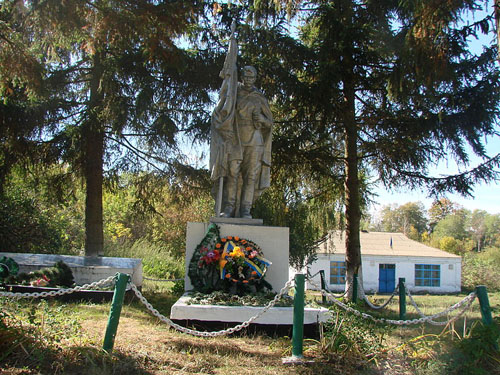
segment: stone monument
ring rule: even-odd
[[[253,66],[242,67],[241,82],[238,83],[236,25],[233,21],[227,54],[220,76],[223,82],[220,89],[218,102],[212,114],[211,127],[210,162],[209,168],[213,182],[212,192],[216,200],[215,215],[210,221],[217,225],[221,237],[244,239],[255,243],[269,262],[269,269],[264,277],[276,292],[288,281],[289,247],[289,228],[264,226],[262,219],[252,218],[250,211],[254,202],[264,190],[270,186],[271,149],[273,121],[269,103],[260,90],[255,87],[257,72]],[[185,287],[186,291],[194,289],[188,274],[190,265],[196,269],[193,253],[203,251],[200,258],[215,254],[222,259],[218,265],[222,275],[226,258],[220,252],[222,248],[213,248],[201,242],[207,234],[211,223],[188,223],[186,243],[186,270]],[[242,275],[236,278],[233,272],[230,281],[237,283],[252,283]]]
[[[254,202],[264,190],[270,186],[270,175],[272,132],[273,118],[268,102],[260,90],[254,86],[257,76],[257,70],[251,66],[245,66],[242,70],[242,83],[238,83],[237,70],[237,44],[235,36],[235,23],[233,22],[231,29],[230,43],[224,66],[220,74],[223,81],[219,94],[219,101],[213,112],[211,122],[211,139],[210,162],[209,168],[213,182],[213,193],[216,200],[216,217],[252,219],[250,211]]]
[[[262,93],[254,86],[257,76],[256,68],[247,66],[242,69],[242,82],[238,83],[236,60],[237,56],[236,27],[233,21],[228,52],[220,76],[223,80],[217,105],[212,114],[210,164],[211,177],[214,183],[212,192],[216,200],[215,216],[207,223],[187,223],[185,292],[196,290],[198,285],[214,285],[225,280],[225,286],[232,283],[245,287],[254,282],[254,272],[258,277],[259,271],[252,249],[258,249],[269,269],[265,274],[265,279],[274,292],[278,292],[289,279],[289,228],[264,226],[263,220],[252,218],[250,210],[254,202],[264,190],[270,186],[271,147],[273,121],[268,102]],[[261,311],[264,307],[241,306],[198,305],[190,303],[187,295],[182,297],[172,306],[170,319],[181,321],[193,321],[244,322]],[[259,324],[292,325],[293,311],[292,307],[274,307],[253,322]],[[313,324],[327,319],[327,309],[306,309],[304,323]],[[214,224],[219,237],[216,242],[211,240]],[[227,273],[227,262],[244,266],[231,268],[231,272]],[[207,271],[205,279],[198,277],[198,268]],[[235,241],[234,253],[227,254],[231,242]],[[245,264],[254,270],[249,277],[245,272]]]

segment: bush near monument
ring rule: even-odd
[[[17,275],[10,275],[5,280],[5,284],[18,284],[45,287],[72,287],[74,284],[73,274],[70,268],[62,261],[59,261],[55,263],[54,267],[43,268],[39,270],[27,273],[21,273]]]

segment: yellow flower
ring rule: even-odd
[[[235,257],[244,257],[245,255],[241,249],[240,247],[235,247],[231,253],[229,255],[234,258]]]

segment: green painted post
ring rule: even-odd
[[[406,297],[405,282],[405,278],[399,278],[399,319],[402,320],[406,320]]]
[[[108,321],[103,344],[103,350],[109,353],[111,353],[113,349],[116,334],[120,316],[125,294],[127,284],[129,280],[129,275],[122,273],[117,273],[114,293],[113,297]]]
[[[486,286],[482,285],[476,287],[476,291],[478,299],[480,304],[480,308],[482,317],[482,320],[485,325],[491,325],[493,322],[493,320],[487,292]]]
[[[293,323],[292,346],[292,358],[303,358],[303,340],[304,318],[304,290],[305,278],[304,274],[299,273],[295,275],[294,311],[293,309]]]
[[[358,275],[355,273],[353,276],[353,285],[352,300],[355,304],[357,302],[358,290]]]
[[[321,288],[322,290],[326,290],[325,272],[324,270],[320,270],[319,272],[320,274],[321,284]],[[326,296],[323,293],[322,296],[322,303],[325,304],[326,304],[327,300]]]

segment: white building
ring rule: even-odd
[[[461,257],[456,255],[439,250],[410,239],[401,233],[373,232],[360,232],[362,264],[362,277],[363,287],[366,292],[391,293],[397,285],[399,278],[405,278],[405,284],[412,292],[444,293],[461,292]],[[325,242],[318,247],[317,260],[309,266],[309,274],[313,275],[319,271],[324,269],[327,286],[331,291],[344,291],[345,285],[345,232],[337,231],[331,233]],[[319,285],[321,276],[316,275],[313,280]],[[315,289],[311,285],[308,289]]]

